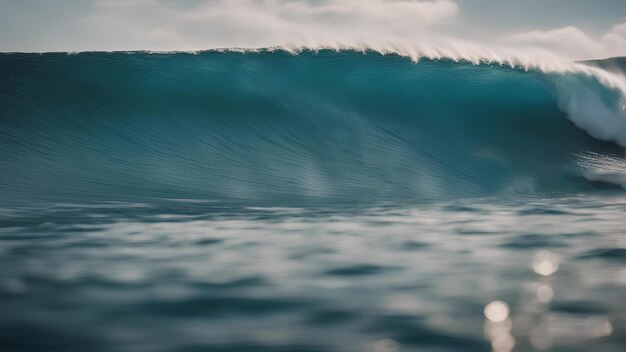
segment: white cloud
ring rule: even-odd
[[[455,0],[157,0],[91,0],[74,12],[60,6],[60,1],[50,6],[56,14],[41,19],[15,22],[0,22],[0,50],[72,50],[197,50],[226,47],[309,46],[346,46],[379,49],[383,51],[402,51],[413,57],[426,56],[437,57],[470,58],[473,62],[481,58],[510,61],[513,56],[529,63],[539,57],[551,57],[557,60],[591,58],[626,55],[626,23],[618,25],[602,36],[594,38],[574,26],[545,31],[532,31],[501,38],[497,33],[491,36],[484,34],[478,39],[472,28],[478,24],[467,22],[468,18],[459,15],[462,10]],[[32,13],[28,7],[22,7],[23,17]]]
[[[82,46],[77,50],[134,50],[138,49],[157,50],[197,50],[222,47],[261,47],[285,45],[304,46],[347,44],[353,45],[361,43],[371,47],[408,46],[404,44],[419,42],[420,50],[433,51],[427,47],[438,47],[442,50],[452,51],[477,47],[468,40],[472,33],[459,25],[460,7],[452,0],[198,0],[183,2],[167,0],[97,0],[94,13],[82,19],[84,29]],[[506,48],[523,56],[540,51],[574,60],[579,59],[626,55],[626,23],[616,26],[600,38],[594,38],[573,26],[551,30],[520,33],[504,38],[483,38],[480,42],[496,51]],[[463,56],[460,52],[452,54]]]
[[[601,38],[601,42],[608,48],[608,56],[626,56],[626,23],[622,23],[614,26],[610,32],[606,34]]]
[[[460,10],[453,0],[245,0],[202,0],[191,3],[180,3],[162,0],[100,0],[97,4],[97,11],[83,22],[97,33],[107,31],[108,35],[119,39],[117,49],[183,50],[222,47],[254,47],[322,41],[365,40],[375,37],[395,36],[414,37],[425,35],[430,29],[455,18]]]
[[[576,27],[568,27],[545,31],[533,31],[511,35],[505,39],[507,42],[534,48],[542,48],[565,56],[572,59],[601,58],[606,57],[626,55],[626,22],[615,26],[607,33],[601,37],[596,39],[591,37]]]

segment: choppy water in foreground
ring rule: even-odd
[[[61,204],[2,208],[0,215],[0,341],[3,351],[490,351],[535,351],[623,351],[626,344],[626,244],[624,215],[626,198],[585,196],[577,198],[435,202],[410,207],[340,208],[300,208],[228,207],[220,203],[179,200],[126,203]]]

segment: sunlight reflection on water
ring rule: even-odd
[[[365,209],[226,208],[197,202],[136,206],[22,208],[2,212],[0,232],[0,308],[4,313],[0,318],[0,343],[28,350],[36,340],[42,346],[62,346],[64,351],[83,350],[98,344],[103,350],[140,351],[159,346],[168,350],[292,350],[305,346],[308,350],[419,351],[428,348],[447,351],[530,351],[536,349],[556,351],[622,351],[625,320],[623,266],[625,246],[623,215],[626,203],[613,199],[582,200],[574,198],[504,204],[482,201],[431,204],[409,208],[380,207]]]

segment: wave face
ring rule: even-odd
[[[145,197],[194,198],[279,204],[316,203],[357,203],[495,196],[570,194],[606,188],[603,183],[626,179],[612,172],[607,181],[588,168],[595,160],[621,158],[626,139],[619,93],[601,85],[594,78],[577,73],[545,73],[487,64],[476,65],[448,60],[423,60],[415,64],[403,57],[345,51],[306,51],[293,55],[282,51],[247,53],[210,51],[199,53],[157,53],[1,54],[0,65],[0,198],[9,201],[127,200]]]

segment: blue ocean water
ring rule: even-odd
[[[601,116],[622,116],[620,94],[588,76],[443,60],[410,61],[399,56],[357,52],[307,51],[294,55],[282,51],[241,52],[210,51],[198,53],[92,53],[0,54],[0,281],[0,346],[7,351],[530,351],[622,351],[626,346],[626,222],[626,164],[623,147],[614,142],[597,139]]]

